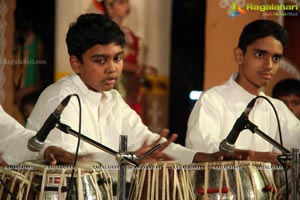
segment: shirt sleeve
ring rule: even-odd
[[[197,150],[202,152],[206,152],[210,153],[215,152],[219,150],[219,144],[222,139],[222,127],[221,123],[223,118],[224,112],[222,108],[223,103],[221,98],[216,97],[216,94],[212,99],[212,95],[206,94],[208,93],[203,93],[201,97],[197,101],[192,111],[188,120],[188,126],[186,138],[186,147]]]
[[[35,132],[26,129],[0,107],[0,131],[1,129],[0,136],[0,153],[2,154],[2,158],[10,165],[15,165],[21,162],[28,160],[34,159],[39,157],[39,153],[29,151],[27,147],[28,139],[33,136],[34,136]]]
[[[300,123],[299,119],[295,117],[295,116],[287,107],[283,102],[279,102],[277,108],[278,113],[279,111],[279,117],[281,129],[283,144],[283,146],[287,148],[287,149],[296,148],[300,148]]]

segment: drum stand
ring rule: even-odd
[[[249,120],[247,120],[248,122],[246,126],[252,133],[256,133],[270,143],[275,147],[281,151],[283,155],[280,157],[284,157],[285,162],[286,161],[290,160],[291,162],[291,174],[292,178],[291,183],[292,183],[291,190],[291,199],[294,200],[299,200],[299,159],[299,149],[291,148],[291,152],[281,145],[276,141],[271,138],[266,134],[262,131],[254,124]]]
[[[78,138],[80,135],[80,139],[88,143],[97,148],[102,150],[107,153],[112,155],[115,156],[120,168],[118,176],[118,187],[117,191],[118,195],[118,200],[125,200],[126,190],[126,174],[127,164],[129,164],[135,167],[139,165],[138,163],[133,160],[139,160],[149,155],[161,147],[162,143],[155,146],[140,157],[135,156],[132,152],[127,152],[127,135],[121,135],[120,138],[120,152],[117,152],[91,139],[83,134],[80,134],[67,125],[60,122],[60,121],[56,123],[56,128],[66,133],[66,134],[70,134]]]
[[[292,149],[291,161],[292,163],[291,169],[292,185],[291,190],[292,200],[299,200],[299,149],[293,148]]]

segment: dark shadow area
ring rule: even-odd
[[[54,12],[55,14],[54,7],[55,9],[54,1],[50,0],[38,1],[40,0],[16,0],[16,5],[15,16],[18,15],[24,16],[24,19],[30,22],[30,25],[33,31],[38,35],[39,35],[42,41],[43,50],[42,57],[43,64],[40,65],[41,81],[42,88],[43,88],[54,82],[53,81],[54,79]]]
[[[173,5],[171,50],[170,85],[171,85],[170,92],[170,100],[169,125],[171,132],[179,133],[178,143],[184,144],[187,126],[187,122],[193,102],[189,100],[189,94],[191,90],[203,90],[204,56],[204,42],[205,20],[206,1],[192,0],[186,1],[178,0],[174,0]]]

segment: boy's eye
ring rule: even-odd
[[[103,59],[98,59],[94,61],[101,64],[102,64],[106,61]]]
[[[258,58],[262,58],[264,56],[264,52],[260,51],[257,51],[255,54],[256,57]]]
[[[116,61],[114,62],[119,62],[123,60],[123,56],[118,56],[117,57],[116,56],[114,60]]]
[[[294,106],[299,106],[300,105],[300,101],[298,100],[294,100],[290,103]]]
[[[280,62],[281,58],[281,56],[274,56],[273,59],[274,62],[276,63]]]

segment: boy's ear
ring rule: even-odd
[[[72,56],[69,57],[69,61],[71,66],[73,70],[76,74],[80,74],[80,67],[81,63],[78,59],[77,57],[72,55]]]
[[[240,48],[236,47],[234,50],[234,57],[235,61],[239,64],[242,64],[243,62],[243,52]]]

